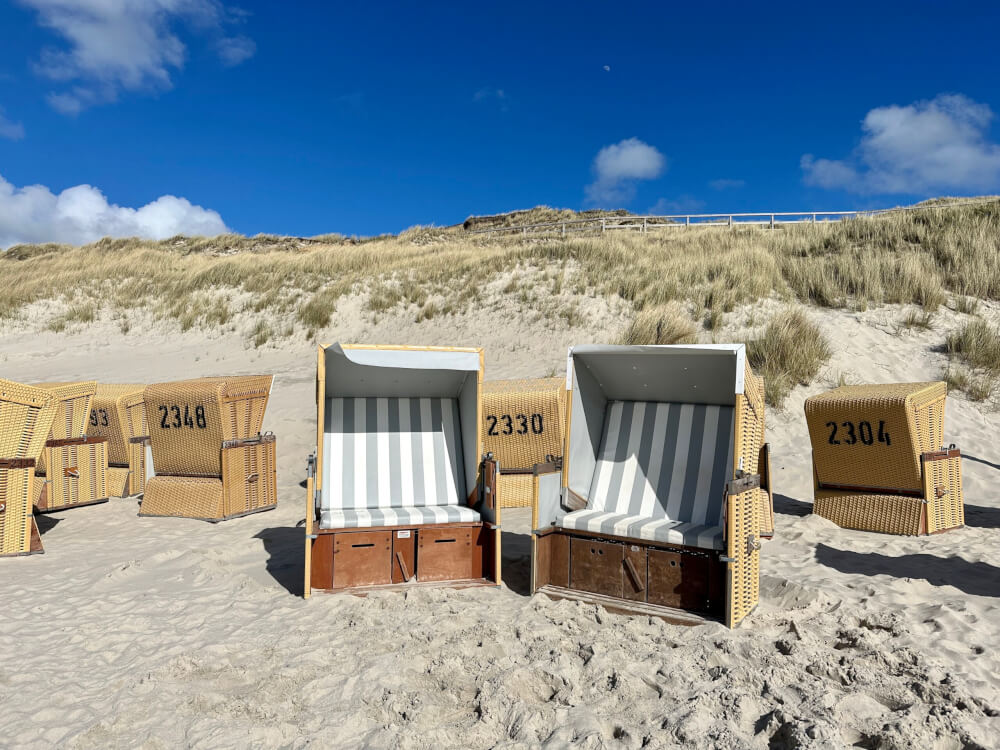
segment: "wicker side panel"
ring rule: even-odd
[[[128,467],[114,466],[108,466],[107,475],[108,492],[110,497],[126,497],[129,495],[130,475],[130,471]]]
[[[52,394],[43,389],[6,380],[0,379],[0,457],[9,458],[31,458],[38,459],[48,438],[56,412],[57,404]]]
[[[184,517],[213,520],[220,520],[223,516],[223,484],[221,479],[213,478],[165,476],[154,476],[147,482],[140,510],[141,516],[161,516]]]
[[[501,473],[498,479],[498,495],[501,508],[526,507],[531,507],[533,500],[533,474],[505,474]]]
[[[230,517],[250,513],[275,507],[277,503],[276,464],[276,442],[272,439],[253,444],[224,449],[222,453],[223,459],[224,517]]]
[[[65,446],[45,449],[49,468],[46,478],[47,497],[44,510],[50,511],[105,500],[109,497],[108,484],[107,445],[105,441]]]
[[[0,555],[18,555],[28,553],[30,549],[33,491],[32,485],[34,474],[33,469],[8,469],[0,468],[0,522]]]
[[[129,409],[137,404],[140,411],[145,412],[142,397],[144,386],[136,384],[98,384],[92,403],[87,428],[87,436],[105,437],[109,443],[108,448],[109,462],[113,465],[126,465],[129,460],[129,438],[148,434],[144,432],[133,432]]]
[[[840,527],[859,530],[901,535],[916,535],[920,533],[924,504],[921,498],[909,496],[816,489],[813,512],[832,521]]]
[[[485,450],[494,454],[499,462],[501,469],[529,469],[537,463],[544,462],[549,455],[562,456],[566,413],[566,400],[565,381],[559,377],[533,380],[492,381],[483,384],[483,430]]]
[[[961,474],[961,455],[957,455],[937,460],[924,460],[924,494],[927,501],[927,533],[934,533],[964,525],[964,503]]]
[[[731,628],[739,624],[756,606],[759,600],[759,555],[760,541],[759,504],[754,492],[749,490],[740,494],[727,496],[726,534],[727,556],[731,559],[727,564],[727,590],[726,625]]]
[[[846,386],[806,399],[805,410],[817,474],[822,484],[866,488],[879,488],[891,491],[920,491],[922,487],[920,454],[939,448],[943,433],[943,417],[946,388],[943,383],[916,383],[878,386]]]
[[[258,394],[250,396],[226,399],[222,405],[225,440],[248,439],[260,433],[268,398],[268,394]]]

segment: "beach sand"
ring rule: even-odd
[[[810,513],[812,492],[810,448],[802,411],[804,397],[837,383],[939,379],[945,357],[936,349],[961,315],[941,314],[932,330],[898,331],[901,308],[887,307],[860,313],[809,310],[836,351],[819,382],[794,390],[782,410],[768,410],[767,425],[774,471],[776,537],[762,546],[761,605],[733,632],[716,623],[688,629],[648,618],[612,615],[597,607],[528,596],[529,514],[521,508],[504,513],[504,583],[498,589],[425,589],[358,597],[321,595],[302,600],[305,460],[315,444],[315,345],[300,337],[249,350],[239,333],[181,332],[152,320],[137,320],[126,336],[109,320],[62,333],[40,332],[28,321],[0,332],[0,376],[21,381],[96,379],[108,382],[150,382],[214,374],[275,373],[276,381],[264,426],[278,435],[279,509],[214,525],[193,520],[137,517],[137,501],[120,499],[39,518],[46,554],[0,561],[0,746],[89,748],[256,747],[660,747],[956,749],[1000,746],[1000,446],[1000,415],[959,395],[949,398],[944,438],[962,448],[967,526],[932,538],[898,537],[844,530]],[[622,306],[593,299],[576,328],[534,325],[513,312],[498,331],[496,313],[455,315],[415,324],[412,315],[368,317],[346,299],[324,341],[485,346],[488,379],[562,375],[568,344],[613,341],[624,322]],[[750,310],[731,314],[717,340],[738,340]]]

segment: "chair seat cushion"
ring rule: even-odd
[[[400,508],[388,508],[329,510],[321,510],[320,529],[340,529],[382,526],[408,526],[425,524],[478,522],[482,519],[479,513],[466,506],[450,505]]]
[[[716,550],[724,550],[723,530],[721,526],[713,526],[673,521],[665,518],[620,514],[594,510],[581,510],[567,514],[562,521],[562,528],[608,534],[623,537]]]

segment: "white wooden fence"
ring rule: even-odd
[[[480,234],[505,233],[518,233],[535,236],[565,236],[569,234],[585,232],[605,232],[621,230],[642,232],[683,229],[690,227],[705,227],[760,226],[773,229],[781,225],[839,221],[901,212],[925,210],[999,202],[995,197],[978,201],[967,201],[951,203],[856,211],[757,212],[752,213],[615,216],[610,215],[524,225],[517,225],[474,230],[469,233]]]

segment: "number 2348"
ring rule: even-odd
[[[187,427],[193,429],[205,429],[207,425],[204,406],[200,405],[196,406],[192,414],[189,405],[184,405],[182,413],[181,407],[177,405],[167,406],[162,404],[158,407],[160,414],[160,428],[166,429]]]

